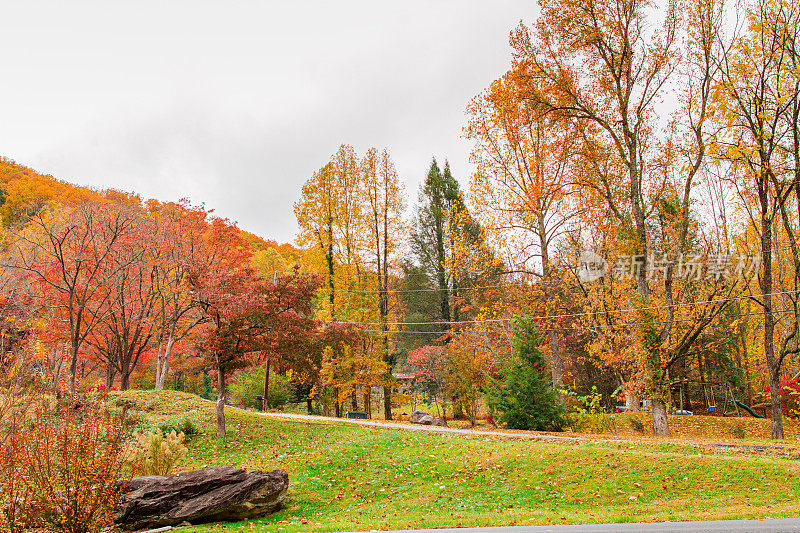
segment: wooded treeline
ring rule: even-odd
[[[2,351],[33,358],[55,394],[86,387],[170,386],[218,396],[218,432],[224,433],[224,406],[229,381],[239,370],[262,364],[288,377],[307,404],[340,417],[344,408],[372,410],[373,391],[381,390],[383,416],[390,420],[398,391],[394,373],[410,374],[418,390],[454,415],[477,419],[489,383],[502,378],[507,362],[514,359],[512,322],[537,328],[559,401],[598,388],[608,409],[622,403],[632,411],[649,401],[655,434],[668,435],[669,410],[727,409],[730,395],[748,404],[770,404],[773,438],[783,437],[782,417],[798,415],[798,311],[800,200],[800,58],[796,46],[800,4],[791,0],[753,0],[743,12],[720,1],[684,0],[666,5],[634,0],[541,0],[539,19],[511,31],[512,68],[467,105],[464,136],[472,142],[475,170],[463,191],[446,160],[431,160],[412,208],[388,150],[369,149],[363,155],[344,144],[304,184],[295,209],[299,230],[296,247],[262,240],[188,202],[159,203],[116,191],[93,191],[70,186],[4,160],[0,164],[0,214],[3,228]]]

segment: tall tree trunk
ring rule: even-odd
[[[749,351],[747,343],[747,339],[748,317],[744,316],[740,322],[739,328],[741,343],[743,368],[745,376],[747,391],[747,397],[748,405],[753,405],[753,393],[752,380],[750,370],[750,362]]]
[[[328,243],[326,248],[324,248],[325,255],[328,273],[329,303],[331,320],[336,321],[335,300],[334,263],[333,240],[333,221],[329,214],[327,223]]]
[[[548,333],[548,338],[551,355],[551,374],[554,388],[557,391],[563,390],[563,370],[562,372],[563,362],[561,356],[559,343],[557,335],[553,330]],[[563,394],[559,392],[557,396],[560,402],[564,403],[565,399]]]
[[[388,250],[389,246],[388,227],[388,214],[385,207],[383,213],[383,242],[381,247],[380,228],[376,221],[376,257],[378,274],[379,308],[382,336],[382,357],[387,366],[387,379],[392,380],[392,368],[389,350],[388,321],[389,310],[388,291]],[[391,394],[386,394],[386,387],[384,387],[384,414],[386,420],[391,420]],[[371,419],[371,400],[368,411]],[[371,395],[371,386],[369,390]]]
[[[762,237],[761,256],[762,275],[760,279],[762,298],[762,304],[764,308],[764,350],[770,379],[772,415],[772,439],[784,439],[784,433],[782,419],[781,400],[779,383],[780,359],[775,357],[774,335],[775,325],[772,302],[773,281],[772,274],[772,219],[769,215],[768,199],[768,191],[760,189],[759,193],[761,205],[761,229]],[[764,186],[758,188],[763,189],[768,188],[766,175],[761,177]]]
[[[164,351],[161,355],[160,371],[157,366],[156,385],[156,390],[163,390],[169,367],[169,363],[171,355],[171,351],[174,345],[175,340],[174,333],[174,326],[170,331]]]
[[[653,417],[652,415],[653,430],[655,435],[666,436],[670,435],[665,403],[662,401],[657,401],[653,400],[652,405]]]
[[[159,388],[159,384],[161,381],[162,371],[163,349],[163,339],[160,339],[158,345],[156,355],[155,381],[155,390],[164,390]]]
[[[452,395],[451,400],[453,408],[453,419],[458,419],[464,417],[463,406],[459,399],[456,395]]]
[[[631,385],[628,385],[625,389],[626,412],[634,412],[640,410],[640,400],[638,395]]]
[[[130,376],[133,370],[131,363],[131,358],[128,357],[124,350],[120,350],[120,352],[117,356],[117,360],[119,361],[119,365],[118,369],[120,373],[120,377],[121,381],[120,386],[120,390],[124,391],[129,390],[130,384]]]
[[[661,398],[652,397],[651,401],[652,407],[651,406],[652,422],[654,431],[654,435],[661,436],[669,436],[670,434],[669,426],[667,417],[666,402]]]
[[[268,411],[268,398],[269,388],[270,366],[270,357],[271,356],[267,355],[265,361],[265,376],[263,388],[262,409],[263,413]]]
[[[783,439],[784,435],[782,415],[782,406],[780,386],[780,375],[779,368],[774,371],[772,368],[769,369],[770,387],[771,419],[772,439]]]
[[[447,260],[445,249],[444,232],[444,228],[441,220],[437,220],[436,234],[437,254],[437,263],[436,267],[440,296],[440,311],[443,322],[447,323],[451,322],[449,291],[446,268]]]
[[[218,390],[216,406],[216,436],[219,438],[224,437],[226,433],[226,419],[224,410],[226,398],[226,392],[225,371],[223,366],[219,362],[219,356],[217,356],[217,388]]]
[[[392,390],[391,386],[383,386],[384,406],[384,416],[385,420],[392,420],[392,413],[391,409],[392,403]]]
[[[387,380],[392,380],[392,367],[389,353],[388,320],[388,300],[387,285],[385,285],[382,292],[380,305],[381,315],[381,328],[383,332],[382,341],[382,356],[384,361],[387,365]],[[386,420],[391,420],[391,387],[384,386],[384,414]]]
[[[106,369],[106,374],[105,383],[106,391],[110,391],[112,389],[114,380],[116,374],[116,370],[109,364]]]
[[[69,390],[70,394],[74,395],[76,391],[76,377],[77,371],[78,349],[77,341],[74,338],[71,347],[70,367]]]
[[[60,379],[64,363],[64,358],[59,349],[58,352],[53,352],[52,369],[52,382],[51,384],[52,392],[56,398],[60,400],[62,392],[60,385],[61,380]],[[58,353],[58,358],[55,357],[55,353]]]
[[[546,223],[543,214],[540,214],[538,218],[538,228],[540,249],[542,264],[542,277],[543,295],[545,306],[545,312],[548,317],[552,315],[553,279],[549,261],[549,252]],[[557,333],[552,330],[548,332],[548,340],[551,358],[550,364],[551,368],[551,375],[553,387],[557,392],[556,398],[563,406],[566,402],[566,396],[559,391],[564,390],[563,379],[563,362],[561,356]],[[555,325],[548,321],[548,327],[553,328]]]
[[[643,302],[647,302],[649,297],[649,288],[647,282],[647,263],[648,259],[647,230],[644,210],[641,205],[641,184],[640,179],[637,141],[632,131],[629,143],[629,150],[630,158],[629,162],[630,196],[637,237],[637,254],[641,262],[636,273],[637,289]],[[651,392],[651,411],[654,434],[658,436],[669,436],[668,420],[666,414],[666,406],[661,394],[662,384],[658,383]],[[671,287],[666,291],[668,298],[671,297]],[[654,376],[654,381],[659,381],[664,377]],[[672,312],[671,303],[668,312]],[[649,369],[649,372],[655,372],[655,369]],[[662,343],[666,340],[662,337]],[[651,350],[656,348],[650,346]]]
[[[307,413],[310,415],[313,414],[313,410],[312,399],[309,395],[306,400]]]

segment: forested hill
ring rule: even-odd
[[[0,156],[0,217],[3,227],[7,228],[20,220],[25,214],[37,211],[49,202],[68,205],[91,201],[102,201],[120,204],[150,205],[160,203],[155,200],[143,199],[136,193],[110,189],[97,189],[76,185],[49,175],[45,175],[15,162],[9,158]],[[269,250],[275,250],[285,259],[287,267],[299,261],[300,251],[289,244],[281,244],[254,234],[241,230],[242,236],[257,253]]]
[[[8,158],[0,156],[0,216],[3,226],[7,227],[18,221],[22,214],[41,207],[49,201],[53,201],[63,204],[69,204],[100,199],[109,197],[112,191],[98,191],[59,180],[51,176],[41,174],[31,169],[21,165]]]

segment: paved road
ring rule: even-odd
[[[778,533],[800,531],[800,518],[788,518],[784,519],[702,521],[613,524],[595,524],[571,525],[495,527],[479,528],[460,528],[411,530],[402,533],[442,533],[447,531],[455,533],[543,533],[547,532],[558,533],[610,533],[614,532],[659,533],[669,533],[673,532],[686,533],[709,533],[714,532],[737,533]],[[402,532],[385,532],[389,533],[400,533]]]

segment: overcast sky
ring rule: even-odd
[[[238,222],[243,229],[283,242],[293,241],[297,229],[292,209],[303,183],[343,143],[352,144],[360,154],[370,146],[389,148],[413,201],[431,158],[448,159],[457,178],[466,185],[471,168],[468,159],[470,145],[462,136],[467,102],[510,67],[509,31],[522,19],[530,23],[536,11],[534,1],[374,1],[211,2],[189,1],[85,2],[17,2],[4,4],[0,51],[0,154],[41,172],[81,185],[137,191],[141,196],[173,201],[184,196]]]

